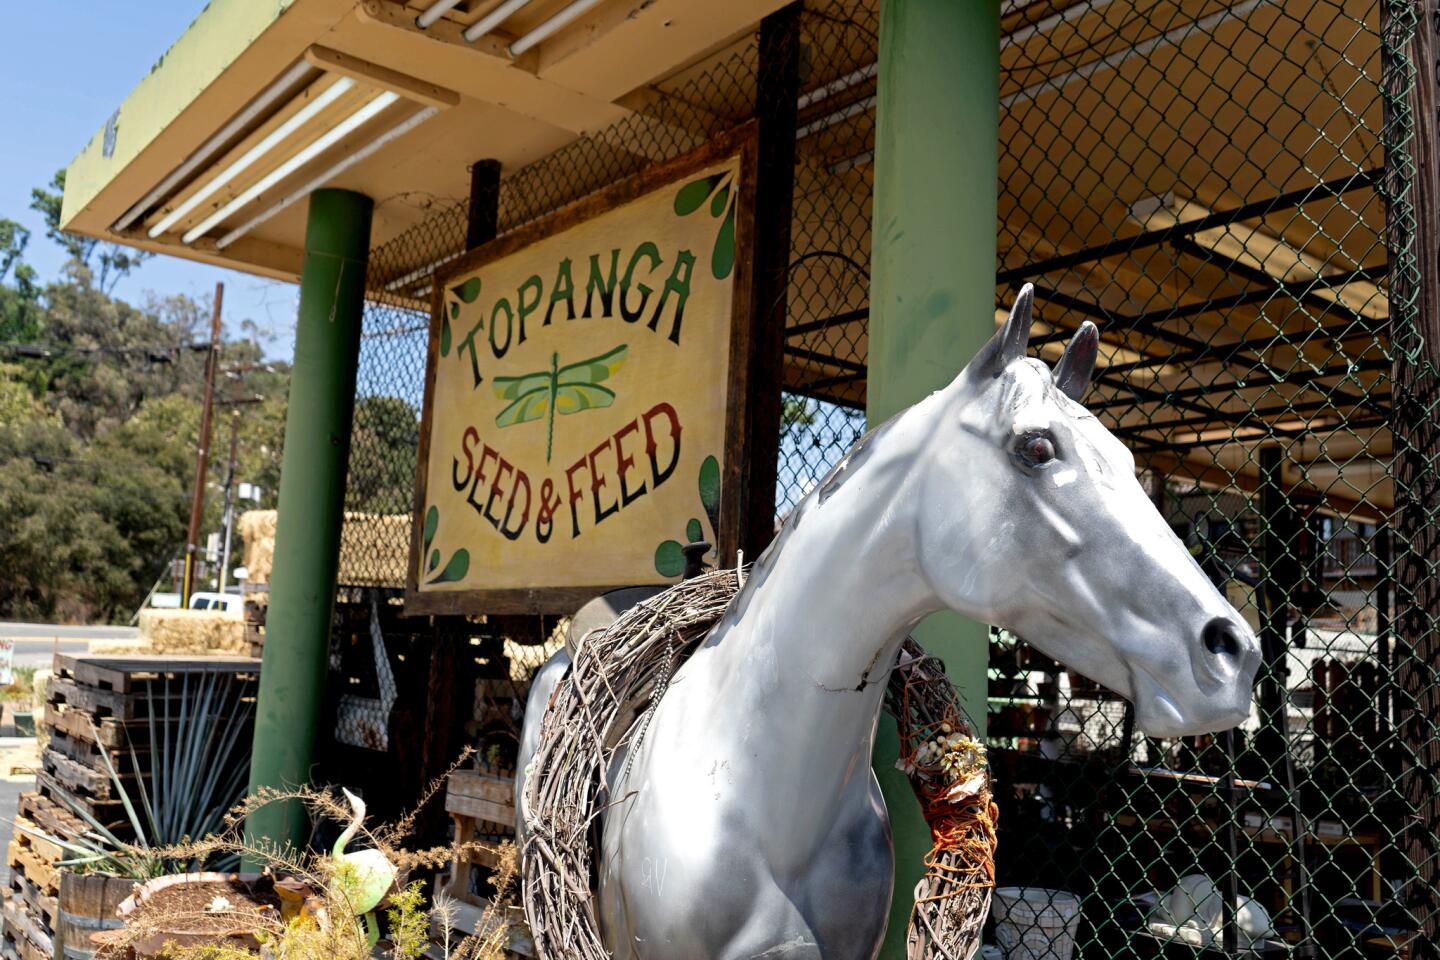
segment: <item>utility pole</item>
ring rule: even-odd
[[[217,282],[214,297],[210,341],[205,374],[205,385],[198,444],[195,476],[186,541],[181,597],[181,608],[188,608],[195,582],[197,543],[203,517],[204,497],[216,379],[218,374],[223,290],[223,283]]]
[[[237,462],[239,411],[235,410],[231,413],[229,456],[224,486],[223,535],[223,546],[217,591],[224,594],[228,581],[230,556],[234,523],[234,499],[233,495],[234,481]]]

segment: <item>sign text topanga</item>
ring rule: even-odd
[[[746,140],[660,167],[463,257],[435,288],[408,603],[413,612],[566,611],[575,600],[613,586],[663,582],[681,574],[683,541],[704,538],[728,552],[733,542],[733,473],[742,392],[732,372],[740,274],[749,274],[745,260],[749,191]]]

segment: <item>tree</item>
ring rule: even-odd
[[[3,282],[12,267],[17,263],[24,252],[30,237],[30,231],[13,220],[0,218],[0,282]]]
[[[413,498],[419,428],[416,410],[403,399],[391,396],[367,396],[356,402],[346,503],[350,509],[379,514],[405,513],[410,509]]]
[[[47,227],[47,236],[59,244],[72,261],[92,272],[98,289],[108,295],[117,283],[151,257],[151,253],[131,249],[63,231],[60,226],[67,171],[62,169],[54,175],[48,189],[42,187],[32,188],[30,207],[42,215]],[[98,273],[94,273],[93,256],[98,262]]]

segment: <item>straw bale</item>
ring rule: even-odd
[[[522,644],[509,637],[504,638],[503,645],[504,654],[508,661],[511,680],[517,683],[525,683],[532,679],[535,672],[555,653],[564,647],[570,621],[570,617],[561,617],[543,644]]]
[[[164,654],[184,654],[249,655],[249,644],[245,637],[243,616],[223,611],[197,610],[146,609],[141,611],[139,621],[139,639],[150,648],[150,652]]]
[[[277,514],[277,510],[254,510],[243,512],[238,519],[238,531],[244,545],[243,561],[247,571],[247,579],[254,583],[269,583],[273,560]]]
[[[405,583],[410,542],[411,518],[410,514],[395,514],[381,515],[346,511],[342,528],[338,583],[347,586],[374,587],[401,587]]]
[[[343,586],[378,587],[399,587],[404,585],[409,548],[411,518],[409,514],[382,515],[349,511],[344,514],[339,563],[338,583]],[[240,518],[238,528],[244,544],[244,562],[248,572],[248,581],[253,584],[269,583],[273,567],[277,510],[246,511]]]
[[[157,653],[151,644],[138,638],[103,638],[90,640],[87,645],[87,653],[92,655],[117,656],[142,655]]]

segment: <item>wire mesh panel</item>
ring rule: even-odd
[[[1409,184],[1386,174],[1388,136],[1381,79],[1394,60],[1382,48],[1379,2],[1114,2],[1086,0],[1075,4],[1018,4],[1005,21],[1001,88],[999,305],[1027,281],[1036,284],[1040,354],[1053,358],[1082,320],[1096,321],[1105,339],[1088,407],[1134,451],[1157,506],[1261,638],[1263,661],[1252,718],[1231,734],[1160,742],[1143,737],[1124,701],[1007,639],[992,658],[992,753],[1005,788],[999,882],[1076,894],[1081,908],[1067,923],[1081,956],[1250,955],[1397,956],[1414,944],[1420,882],[1405,837],[1417,809],[1399,788],[1405,748],[1397,677],[1406,664],[1396,637],[1395,544],[1386,523],[1396,506],[1391,433],[1391,271],[1412,241],[1387,231],[1387,190],[1404,192]]]
[[[1435,419],[1434,401],[1395,395],[1391,372],[1420,361],[1414,143],[1415,9],[1397,0],[1007,0],[1002,5],[997,311],[1028,281],[1038,290],[1034,350],[1052,362],[1082,320],[1098,322],[1103,340],[1089,408],[1130,447],[1157,508],[1261,638],[1264,658],[1253,716],[1232,734],[1167,741],[1145,737],[1126,702],[1004,633],[992,640],[988,731],[1002,814],[999,883],[1020,888],[1005,922],[1026,916],[1054,957],[1250,956],[1392,957],[1425,948],[1415,931],[1432,922],[1434,841],[1423,842],[1436,753],[1432,622],[1433,542],[1423,509],[1396,527],[1395,512],[1437,488],[1433,451],[1411,443],[1410,473],[1397,483],[1398,428]],[[877,0],[807,0],[803,16],[776,512],[782,518],[863,432],[879,15]],[[406,516],[411,502],[431,275],[465,248],[464,204],[438,202],[422,225],[372,252],[347,506],[356,516]],[[502,179],[498,229],[504,233],[655,163],[681,155],[755,114],[757,38],[749,34],[626,99],[632,115]],[[515,727],[526,680],[560,640],[554,621],[475,619],[465,628],[480,675],[475,715],[487,751]],[[406,538],[351,538],[363,587],[401,589]],[[1003,945],[1026,931],[991,931]]]

